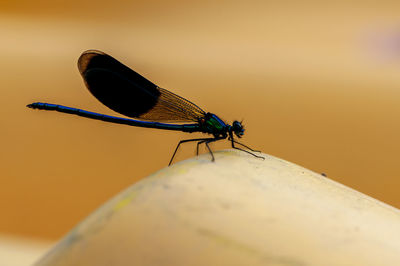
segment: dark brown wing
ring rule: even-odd
[[[111,109],[126,116],[143,120],[151,121],[174,122],[196,122],[206,114],[203,110],[193,103],[169,91],[159,87],[110,56],[102,52],[94,50],[90,50],[83,53],[78,60],[78,67],[88,89],[98,100]]]

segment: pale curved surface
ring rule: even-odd
[[[244,153],[229,150],[216,153],[216,163],[211,163],[207,154],[175,164],[158,172],[126,189],[97,210],[76,227],[36,265],[115,265],[297,265],[396,265],[400,260],[400,211],[365,195],[335,182],[319,174],[283,160],[267,155],[264,161]]]

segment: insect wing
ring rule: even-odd
[[[199,118],[204,117],[205,113],[201,108],[189,101],[169,91],[159,87],[112,57],[102,52],[94,50],[90,50],[83,53],[78,60],[78,67],[88,89],[98,100],[111,109],[126,116],[151,121],[161,121],[184,122],[189,121],[194,122],[198,122]]]

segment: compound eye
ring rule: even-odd
[[[241,126],[240,122],[236,121],[234,121],[232,125],[235,129],[240,129],[241,127]]]

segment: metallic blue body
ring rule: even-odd
[[[52,110],[61,112],[66,113],[73,114],[88,118],[109,122],[128,125],[133,126],[171,130],[187,132],[197,132],[212,133],[214,132],[202,131],[200,124],[172,124],[156,122],[143,121],[125,118],[111,116],[70,107],[54,104],[37,102],[33,103],[28,106],[35,109],[48,110]],[[219,118],[214,115],[220,121],[225,125]]]

